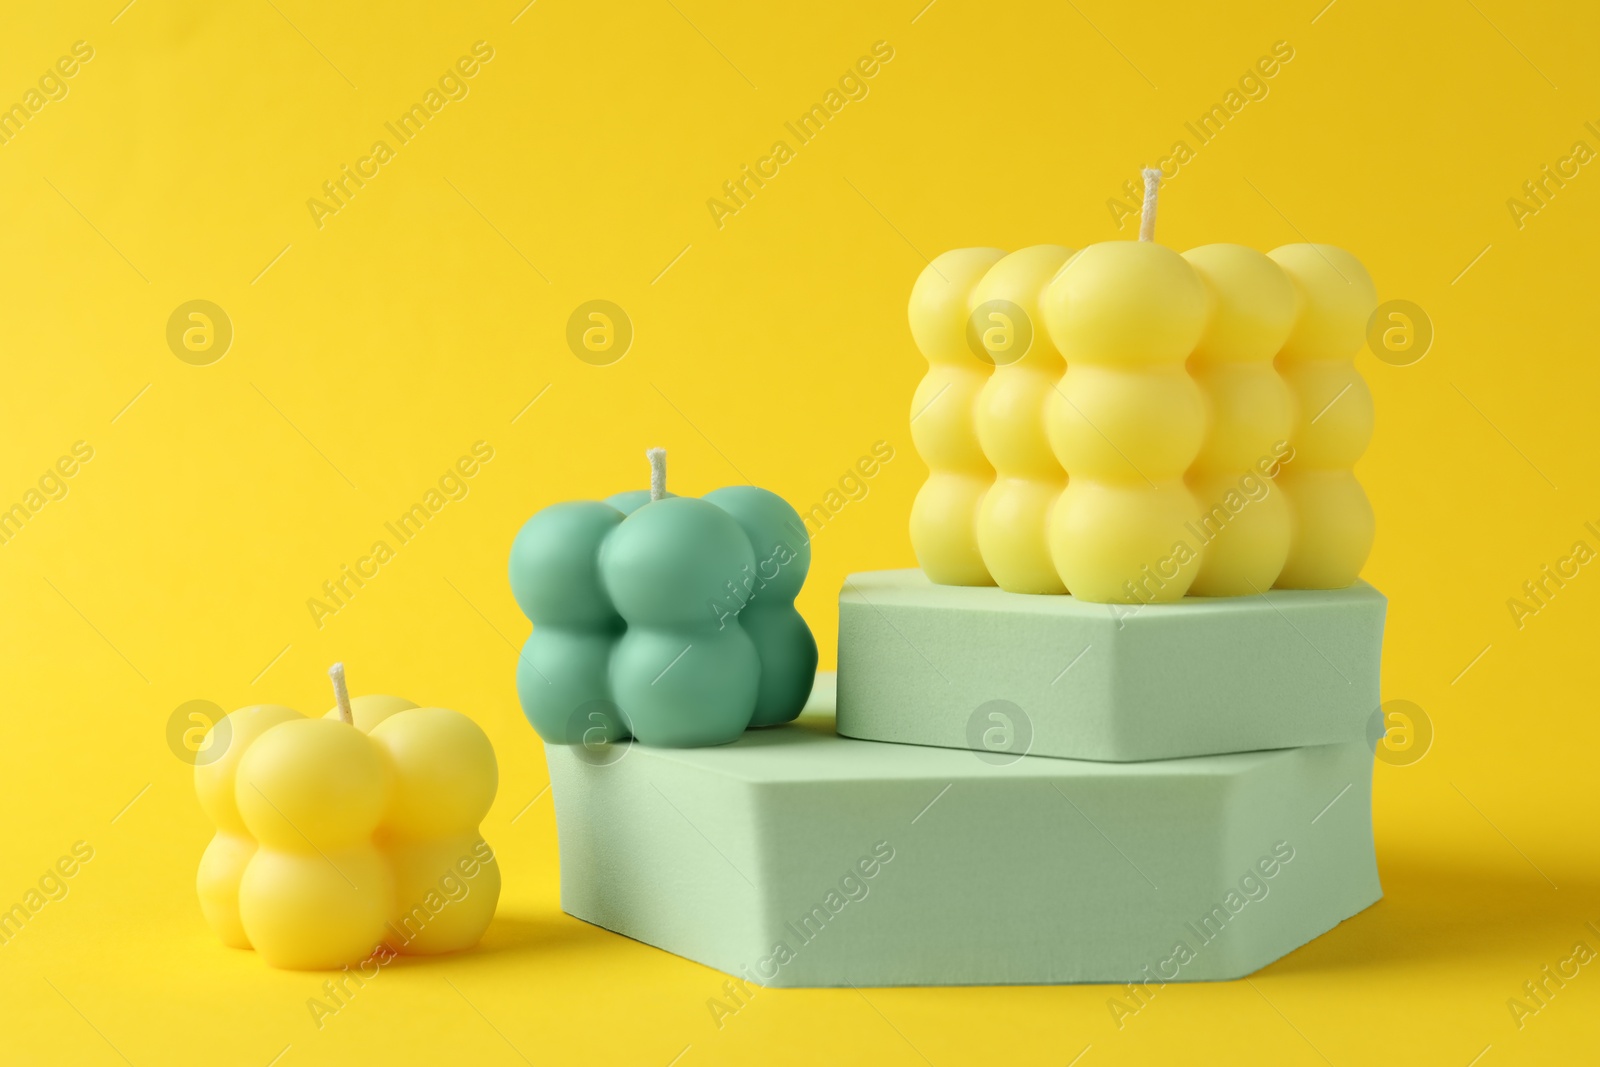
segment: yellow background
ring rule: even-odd
[[[5,737],[0,744],[0,904],[9,905],[79,839],[96,855],[0,954],[0,1062],[285,1065],[365,1061],[718,1063],[1197,1062],[1571,1062],[1600,1038],[1600,965],[1590,964],[1519,1031],[1505,1002],[1580,940],[1600,950],[1595,726],[1597,573],[1591,563],[1519,630],[1505,603],[1600,521],[1594,428],[1594,279],[1600,176],[1591,163],[1519,230],[1505,202],[1600,123],[1592,5],[1348,0],[1230,5],[899,3],[766,6],[705,0],[332,5],[296,0],[9,5],[0,37],[0,103],[18,99],[79,39],[96,54],[0,153],[0,506],[10,506],[79,439],[95,456],[0,552]],[[644,485],[644,447],[668,446],[674,487],[691,494],[750,479],[807,509],[880,439],[897,457],[823,530],[802,606],[832,666],[835,592],[848,571],[912,565],[905,519],[924,470],[909,446],[908,401],[924,366],[908,339],[904,302],[924,259],[952,246],[1119,240],[1105,201],[1176,139],[1280,39],[1295,57],[1164,189],[1158,235],[1165,243],[1330,241],[1363,258],[1381,294],[1423,306],[1438,332],[1427,358],[1403,368],[1358,356],[1376,397],[1379,429],[1360,470],[1380,521],[1367,577],[1391,597],[1383,694],[1421,706],[1436,736],[1419,763],[1377,767],[1375,809],[1384,901],[1246,982],[1168,988],[1118,1030],[1102,987],[763,992],[719,1032],[706,1009],[722,975],[567,918],[558,909],[555,831],[542,753],[513,696],[514,650],[528,631],[506,588],[506,550],[519,523],[546,503]],[[305,1005],[321,981],[215,945],[191,885],[208,829],[164,729],[187,699],[327,708],[326,665],[346,661],[355,692],[388,691],[471,713],[496,743],[503,786],[485,826],[507,885],[492,931],[470,956],[393,966],[318,1032]],[[351,603],[318,629],[304,604],[480,439],[496,457]],[[480,39],[496,51],[469,87],[319,231],[305,204]],[[895,58],[721,230],[704,204],[881,39]],[[638,335],[624,360],[601,368],[578,361],[563,340],[571,310],[596,297],[625,307]],[[231,351],[209,367],[180,363],[164,340],[172,309],[195,298],[220,304],[236,330]]]

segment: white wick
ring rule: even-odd
[[[1139,236],[1139,241],[1153,241],[1155,223],[1156,219],[1158,190],[1161,178],[1161,170],[1154,168],[1147,168],[1142,171],[1145,187]]]
[[[337,662],[330,667],[328,674],[332,682],[341,721],[353,725],[353,715],[346,683],[344,668],[342,662]]]
[[[650,498],[652,502],[661,500],[666,494],[666,450],[662,448],[652,448],[647,450],[647,457],[651,466],[650,487]]]

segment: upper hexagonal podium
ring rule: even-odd
[[[855,574],[846,579],[840,598],[838,728],[843,735],[872,740],[1120,762],[1361,741],[1377,706],[1385,597],[1365,582],[1337,591],[1268,590],[1258,597],[1188,598],[1172,604],[1094,605],[1066,596],[1030,596],[990,588],[935,586],[918,569]]]

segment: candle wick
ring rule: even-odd
[[[647,457],[649,461],[651,470],[650,483],[650,498],[652,502],[662,500],[666,494],[666,450],[662,448],[652,448],[647,450]]]
[[[330,667],[328,672],[333,686],[341,721],[347,724],[353,725],[353,715],[346,683],[344,668],[342,662],[337,662]]]
[[[1162,172],[1156,168],[1147,168],[1142,171],[1144,182],[1144,196],[1139,236],[1140,241],[1153,241],[1157,209],[1158,191]]]

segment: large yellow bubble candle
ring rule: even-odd
[[[337,706],[322,718],[307,718],[286,707],[267,705],[240,708],[212,727],[207,743],[226,747],[221,757],[196,766],[196,794],[218,831],[202,857],[197,882],[202,910],[221,940],[232,947],[256,949],[274,968],[331,969],[362,961],[382,946],[399,953],[430,954],[466,949],[477,942],[493,916],[500,890],[499,866],[477,829],[497,790],[497,766],[490,741],[471,719],[444,708],[422,708],[398,697],[348,697],[340,664],[332,670]]]
[[[1177,601],[1185,596],[1244,596],[1273,588],[1342,588],[1354,584],[1372,543],[1372,511],[1351,469],[1372,435],[1372,399],[1351,358],[1376,302],[1371,279],[1352,255],[1327,245],[1297,244],[1265,254],[1237,245],[1208,245],[1181,255],[1153,241],[1158,171],[1149,171],[1140,240],[1099,243],[1077,252],[1047,244],[1007,254],[992,248],[957,249],[933,260],[914,285],[909,311],[913,337],[930,366],[912,401],[912,435],[931,472],[912,509],[910,539],[928,579],[943,585],[995,585],[1014,593],[1068,593],[1083,601],[1134,604]]]

